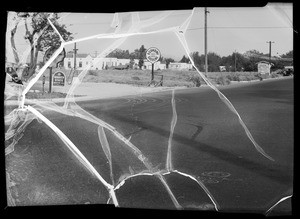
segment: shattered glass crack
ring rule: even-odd
[[[165,160],[158,164],[152,161],[150,156],[145,152],[140,140],[135,137],[139,135],[144,136],[152,130],[139,121],[139,117],[134,114],[134,107],[150,100],[137,95],[136,99],[127,101],[131,104],[129,115],[134,121],[134,128],[130,127],[126,130],[129,134],[123,134],[124,130],[105,121],[106,119],[92,114],[76,103],[75,92],[89,73],[89,70],[114,50],[120,47],[131,37],[169,33],[174,34],[199,75],[211,89],[215,91],[219,98],[228,108],[238,120],[244,132],[258,153],[269,160],[275,162],[273,158],[265,152],[261,146],[257,143],[237,110],[229,100],[197,67],[193,61],[186,37],[187,30],[196,12],[196,8],[187,13],[180,23],[169,25],[166,20],[172,20],[178,12],[170,11],[163,11],[145,20],[143,12],[115,13],[110,27],[111,31],[66,41],[52,22],[51,15],[47,18],[48,25],[40,32],[35,40],[36,42],[46,29],[52,27],[55,35],[59,37],[60,45],[46,62],[23,87],[6,83],[5,93],[6,101],[16,96],[18,106],[5,116],[5,125],[8,127],[5,134],[6,147],[5,154],[8,158],[14,152],[16,146],[24,136],[27,128],[37,120],[40,125],[46,125],[58,138],[61,143],[71,152],[73,157],[94,177],[105,187],[108,196],[105,203],[113,203],[116,207],[121,206],[118,194],[125,191],[121,190],[132,180],[137,180],[143,177],[153,177],[153,185],[158,181],[176,209],[194,208],[202,210],[214,210],[219,211],[222,207],[212,191],[210,185],[205,183],[204,177],[209,177],[222,179],[230,176],[230,173],[223,171],[209,171],[193,174],[188,171],[182,170],[175,165],[174,151],[178,143],[174,138],[174,134],[177,130],[177,125],[180,120],[177,110],[177,102],[185,105],[185,100],[176,99],[175,90],[171,90],[171,98],[167,100],[153,99],[154,104],[161,106],[162,112],[171,106],[171,119],[169,125],[169,136],[167,141],[161,143],[166,145]],[[63,102],[59,105],[49,100],[29,100],[27,97],[31,89],[37,84],[48,68],[68,45],[94,40],[113,40],[99,54],[74,77],[69,87]],[[87,156],[81,146],[72,141],[72,137],[66,134],[49,114],[51,113],[69,119],[79,119],[97,127],[95,131],[98,143],[94,156],[101,150],[98,158],[88,159],[92,155]],[[181,199],[186,196],[177,191],[174,181],[174,173],[176,179],[187,178],[191,185],[198,187],[199,191],[194,191],[203,197],[198,200],[184,203]],[[7,194],[9,205],[13,206],[17,205],[10,188],[15,185],[7,172]],[[193,142],[204,129],[196,121],[192,121],[193,131],[191,137]],[[29,53],[30,47],[23,54],[20,62],[24,63]],[[289,195],[277,202],[268,209],[266,213],[272,210],[276,204],[290,197]],[[100,159],[105,170],[94,164]],[[12,21],[9,25],[8,31],[12,29],[16,23]],[[144,139],[145,145],[150,144],[148,140]],[[151,109],[144,109],[146,114]],[[108,172],[109,177],[105,176]]]

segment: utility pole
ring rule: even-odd
[[[235,60],[234,58],[235,68],[235,73],[236,71],[236,50],[235,50],[234,54]]]
[[[74,54],[74,71],[73,76],[75,74],[76,68],[76,61],[77,51],[78,49],[76,47],[76,43],[74,43],[74,50],[73,48]]]
[[[205,75],[207,78],[208,67],[207,52],[207,13],[209,13],[209,10],[208,12],[207,7],[205,7],[204,10],[205,22],[204,33],[205,43],[204,41],[205,46],[204,44],[205,52]]]
[[[269,41],[268,41],[265,43],[269,43],[269,61],[271,64],[271,44],[275,42]]]

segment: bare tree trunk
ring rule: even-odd
[[[31,48],[30,53],[30,62],[29,67],[22,72],[22,79],[28,80],[26,79],[28,79],[35,73],[37,57],[38,53],[38,49],[34,47],[33,35],[35,34],[29,32],[26,20],[25,21],[25,26],[27,38],[29,40]]]
[[[11,37],[10,39],[12,48],[15,61],[15,62],[18,66],[19,62],[19,59],[15,44],[14,36],[16,32],[17,28],[19,22],[17,22],[15,26],[11,31]]]
[[[34,47],[33,43],[34,42],[30,41],[31,46],[30,57],[30,62],[28,68],[29,69],[24,70],[22,74],[23,79],[27,80],[28,79],[35,73],[37,58],[38,53],[38,49]]]

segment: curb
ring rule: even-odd
[[[136,95],[138,92],[135,93],[127,94],[103,97],[104,96],[86,96],[74,97],[76,102],[80,102],[94,100],[108,99],[125,97],[128,96]],[[189,89],[191,88],[185,87],[163,87],[162,89],[152,90],[147,90],[140,93],[142,94],[146,94],[159,92],[163,92],[175,89],[176,90]],[[55,98],[51,99],[27,99],[25,100],[25,104],[34,104],[34,102],[30,100],[37,100],[40,102],[44,102],[42,101],[48,102],[50,101],[56,103],[63,103],[65,100],[65,98]],[[224,86],[216,84],[215,86],[218,87],[229,87],[232,85],[236,85],[241,83],[244,84],[256,82],[260,82],[260,80],[253,80],[251,81],[241,81],[232,83]],[[16,100],[6,100],[8,101],[4,101],[4,105],[7,106],[18,105],[18,101]],[[277,78],[271,78],[263,79],[263,81],[273,80],[280,79],[287,79],[287,77],[281,77]],[[205,84],[198,87],[194,87],[192,88],[198,89],[202,87],[207,87],[209,86]],[[142,89],[145,87],[141,88]]]

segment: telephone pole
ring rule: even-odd
[[[207,52],[207,13],[209,13],[209,10],[208,12],[207,7],[205,7],[204,10],[205,21],[204,34],[205,43],[204,41],[205,46],[204,44],[205,52],[205,75],[207,78],[208,67]]]
[[[235,68],[235,73],[236,71],[236,67],[237,69],[236,62],[236,50],[235,50],[234,54],[235,60],[234,58]]]
[[[268,41],[265,43],[269,43],[269,61],[271,64],[271,44],[276,42]]]
[[[78,49],[76,47],[76,43],[74,43],[74,50],[73,48],[74,54],[74,74],[76,70],[76,61],[77,51]]]

